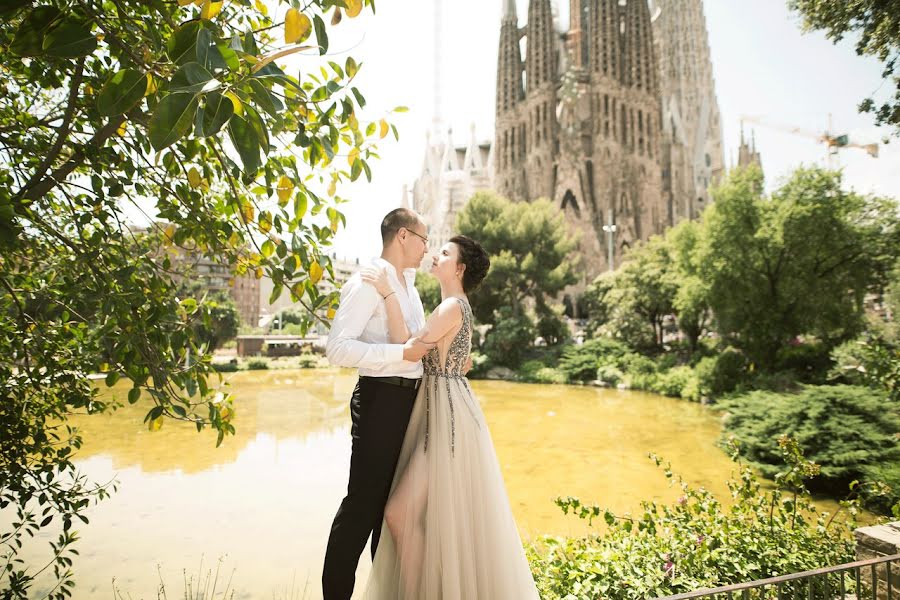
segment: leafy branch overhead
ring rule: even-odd
[[[331,56],[329,36],[338,37],[342,24],[375,9],[374,0],[176,0],[8,0],[0,8],[0,244],[0,394],[3,449],[0,455],[0,502],[25,508],[39,490],[54,489],[54,495],[40,495],[41,522],[56,513],[68,526],[98,491],[46,480],[52,472],[75,472],[69,458],[80,442],[77,432],[66,430],[65,418],[72,410],[103,412],[116,404],[90,384],[88,374],[104,372],[108,387],[124,388],[129,403],[147,402],[146,426],[157,430],[167,417],[215,429],[218,443],[234,431],[235,406],[210,367],[210,325],[218,311],[216,302],[179,285],[193,275],[178,272],[185,256],[202,256],[229,267],[233,278],[267,276],[274,284],[271,302],[286,293],[306,308],[302,327],[329,320],[338,300],[333,284],[334,271],[326,249],[344,222],[340,185],[371,175],[383,139],[398,132],[385,113],[364,120],[365,97],[355,81],[363,64],[351,56]],[[0,541],[12,553],[24,528]],[[24,570],[13,574],[21,591],[31,584]],[[67,593],[64,561],[55,595]]]

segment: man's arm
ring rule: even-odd
[[[389,363],[404,361],[417,362],[433,345],[422,344],[412,337],[406,344],[372,344],[358,340],[375,310],[380,299],[374,287],[356,278],[352,278],[344,286],[341,295],[340,305],[334,317],[326,346],[326,355],[330,363],[337,366],[371,368],[377,368]]]

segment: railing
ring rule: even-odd
[[[725,600],[773,599],[782,600],[850,600],[900,600],[900,554],[896,554],[783,576],[662,597],[655,600],[687,600],[692,599]]]

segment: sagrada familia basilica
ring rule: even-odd
[[[479,142],[473,129],[466,144],[457,145],[451,137],[433,136],[428,140],[423,167],[411,190],[404,190],[404,203],[428,217],[434,247],[439,247],[452,233],[456,215],[475,191],[489,188],[517,202],[548,198],[563,212],[572,229],[580,233],[586,283],[619,258],[628,247],[685,219],[695,218],[710,203],[709,188],[725,171],[722,135],[702,0],[570,0],[568,30],[560,26],[553,0],[529,0],[526,24],[520,23],[515,0],[503,0],[497,67],[495,136],[493,142]],[[754,148],[740,148],[741,162],[760,160]],[[609,235],[613,235],[614,247],[608,252]]]

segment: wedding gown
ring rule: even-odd
[[[471,308],[459,298],[464,320],[454,337],[446,338],[424,357],[424,377],[414,405],[392,485],[381,536],[364,596],[368,600],[525,600],[539,598],[510,507],[491,437],[481,409],[462,371],[470,352],[472,329]]]

